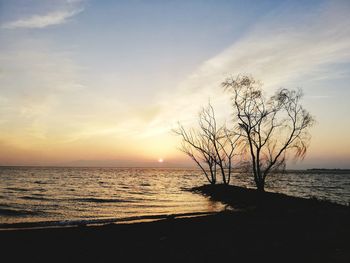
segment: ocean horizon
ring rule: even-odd
[[[193,187],[199,186],[207,183],[201,171],[193,168],[153,168],[67,167],[27,167],[0,167],[1,192],[0,197],[0,223],[4,228],[8,224],[22,224],[34,223],[63,225],[76,224],[112,222],[114,220],[140,219],[153,220],[167,215],[180,214],[194,215],[204,213],[218,212],[229,208],[220,202],[213,201],[206,197],[189,191]],[[345,205],[350,204],[350,172],[332,170],[319,172],[304,170],[287,171],[283,174],[272,174],[267,180],[266,190],[304,198],[315,198]],[[254,188],[252,177],[243,173],[233,173],[231,184],[243,187]]]

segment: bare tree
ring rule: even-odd
[[[233,158],[235,155],[235,149],[237,146],[238,136],[233,134],[227,129],[225,125],[218,126],[216,120],[214,110],[210,102],[207,107],[203,108],[199,114],[199,128],[186,130],[182,125],[174,132],[182,137],[182,144],[180,149],[192,159],[201,169],[210,183],[215,184],[217,180],[216,177],[218,168],[221,173],[222,179],[224,184],[229,184],[232,172]]]
[[[232,98],[234,113],[234,132],[240,135],[248,154],[256,186],[259,191],[264,191],[266,177],[273,171],[284,169],[288,153],[292,153],[295,159],[304,158],[310,138],[309,129],[314,122],[313,118],[303,107],[300,102],[302,95],[301,89],[297,91],[285,89],[281,89],[268,99],[263,95],[262,88],[262,84],[249,76],[239,76],[235,78],[226,79],[222,84],[226,90],[232,94]]]
[[[179,128],[173,132],[182,137],[182,142],[180,150],[190,157],[198,166],[203,172],[207,180],[212,184],[216,184],[216,163],[214,159],[214,150],[210,142],[207,138],[203,138],[199,132],[193,129],[187,131],[183,126],[179,124]]]

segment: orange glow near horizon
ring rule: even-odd
[[[96,163],[115,165],[142,165],[146,163],[165,163],[164,155],[170,165],[191,165],[191,161],[177,149],[179,142],[178,138],[170,133],[162,137],[134,138],[130,137],[127,141],[113,137],[98,138],[92,137],[88,139],[69,142],[51,142],[40,139],[28,141],[17,140],[17,143],[9,140],[7,143],[0,141],[0,165],[74,165],[76,161],[86,161],[82,164]],[[304,162],[312,163],[307,168],[317,166],[317,163],[321,163],[320,167],[328,162],[336,160],[340,163],[346,163],[350,148],[346,141],[340,145],[336,138],[329,138],[328,142],[323,142],[321,137],[316,133],[313,137],[308,153]],[[329,153],[333,154],[329,158]]]

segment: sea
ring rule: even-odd
[[[96,168],[88,167],[84,168],[48,167],[0,167],[0,229],[5,229],[10,227],[37,226],[55,226],[85,224],[95,224],[113,222],[130,222],[146,220],[154,220],[175,215],[190,216],[221,211],[225,209],[235,209],[188,190],[193,187],[208,183],[200,170],[192,169],[168,168]],[[350,204],[350,171],[288,171],[281,174],[272,174],[267,180],[266,190],[299,197],[320,199],[346,205]],[[243,173],[233,173],[231,184],[249,188],[255,188],[251,176]]]

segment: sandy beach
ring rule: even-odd
[[[84,226],[64,228],[30,229],[0,231],[2,258],[8,258],[8,262],[132,262],[217,262],[224,261],[247,262],[350,262],[350,218],[349,207],[321,201],[290,197],[280,194],[266,193],[260,196],[256,191],[232,186],[224,186],[218,185],[214,187],[204,186],[192,190],[238,208],[233,211],[226,211],[213,215],[176,219],[170,218],[152,222],[128,224],[109,224],[101,226]]]

